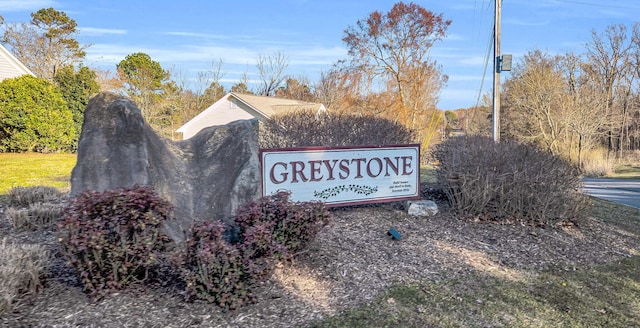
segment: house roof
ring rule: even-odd
[[[246,119],[250,117],[255,117],[262,121],[270,120],[274,115],[287,113],[300,110],[312,110],[318,112],[327,110],[323,104],[287,99],[236,93],[231,92],[227,94],[180,127],[175,131],[186,134],[187,138],[191,135],[195,134],[194,129],[199,130],[207,126],[222,124],[221,122],[228,122],[239,119]],[[229,106],[236,106],[242,112],[229,112]]]
[[[13,78],[18,77],[25,74],[34,75],[27,67],[23,64],[9,51],[0,43],[0,81],[9,78]]]
[[[323,104],[290,99],[270,97],[246,94],[241,94],[231,92],[230,96],[244,103],[265,116],[265,118],[270,118],[275,115],[288,113],[293,111],[302,110],[312,110],[317,111],[326,110]]]

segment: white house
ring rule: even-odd
[[[9,51],[0,43],[0,81],[9,78],[13,78],[21,76],[27,74],[34,76],[34,74],[23,64]]]
[[[317,112],[327,111],[323,104],[307,102],[295,100],[235,93],[231,92],[226,95],[179,128],[176,131],[183,134],[183,139],[187,139],[193,136],[206,127],[217,125],[224,125],[237,120],[250,119],[257,118],[261,121],[268,122],[273,115],[287,113],[299,110],[313,110]]]

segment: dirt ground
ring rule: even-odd
[[[271,280],[256,289],[257,302],[233,312],[223,312],[217,306],[201,302],[186,303],[176,288],[162,287],[130,290],[111,295],[95,303],[84,295],[73,273],[59,256],[53,230],[15,234],[4,219],[0,223],[0,239],[6,237],[16,242],[45,244],[52,250],[53,257],[46,285],[38,296],[29,303],[18,306],[15,312],[0,318],[0,325],[7,327],[282,327],[305,326],[311,322],[370,301],[379,293],[392,285],[427,279],[434,281],[449,279],[473,269],[506,279],[520,279],[529,273],[549,269],[573,270],[613,261],[640,253],[640,241],[637,235],[618,229],[592,218],[586,218],[576,225],[543,228],[517,225],[501,225],[463,220],[452,215],[443,201],[438,199],[440,213],[430,217],[411,217],[397,204],[343,208],[333,210],[333,224],[324,230],[310,248],[294,262],[280,265]],[[395,241],[386,233],[393,226],[403,237]]]

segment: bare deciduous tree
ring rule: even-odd
[[[597,77],[605,94],[605,100],[603,110],[605,116],[616,117],[616,109],[614,105],[616,93],[616,88],[630,67],[630,56],[631,45],[626,33],[626,26],[621,24],[607,26],[603,34],[599,34],[594,30],[592,33],[592,38],[591,42],[587,44],[587,55],[589,64],[587,68],[592,76]],[[607,145],[609,151],[620,151],[620,144],[619,140],[622,122],[616,120],[615,124],[611,124],[607,133]]]
[[[270,55],[259,55],[256,65],[260,76],[260,84],[257,93],[264,96],[273,96],[278,88],[281,87],[286,78],[285,71],[287,68],[290,60],[281,52],[276,52]]]
[[[534,142],[555,153],[559,153],[562,134],[565,127],[561,116],[566,112],[567,106],[565,99],[565,83],[557,64],[560,57],[554,57],[535,49],[526,55],[521,64],[517,64],[512,73],[512,78],[505,82],[505,88],[506,102],[504,120],[509,122],[508,133],[519,139]]]
[[[76,39],[77,31],[77,23],[65,13],[51,8],[45,8],[31,14],[32,19],[29,24],[23,23],[17,23],[5,24],[2,41],[9,45],[13,54],[38,77],[53,81],[57,71],[66,66],[78,63],[86,56],[85,49],[90,45],[80,45]]]
[[[570,159],[575,148],[577,163],[581,168],[583,165],[585,152],[595,147],[598,143],[598,139],[608,123],[607,117],[601,111],[600,106],[603,102],[604,97],[603,93],[598,91],[598,88],[590,77],[588,73],[584,71],[585,63],[581,57],[572,53],[568,53],[562,59],[560,65],[564,70],[564,75],[568,90],[566,100],[569,104],[567,111],[564,116],[564,122],[570,134],[569,139],[568,152]]]
[[[340,93],[341,88],[340,86],[341,82],[339,74],[334,70],[330,70],[321,72],[319,81],[316,84],[314,90],[317,101],[324,104],[327,109],[332,110],[338,110],[337,106],[341,98]]]

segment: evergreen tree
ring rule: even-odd
[[[120,78],[125,84],[125,89],[129,97],[133,99],[141,110],[144,118],[148,120],[154,116],[153,110],[154,106],[160,104],[164,95],[164,86],[169,79],[169,73],[162,68],[159,62],[152,60],[148,54],[139,52],[125,56],[126,58],[117,64],[117,73]]]
[[[76,70],[73,66],[69,65],[62,68],[55,77],[55,83],[58,86],[67,105],[73,114],[74,125],[78,134],[80,133],[84,117],[84,113],[90,97],[94,95],[100,91],[96,72],[85,66],[81,66]]]

